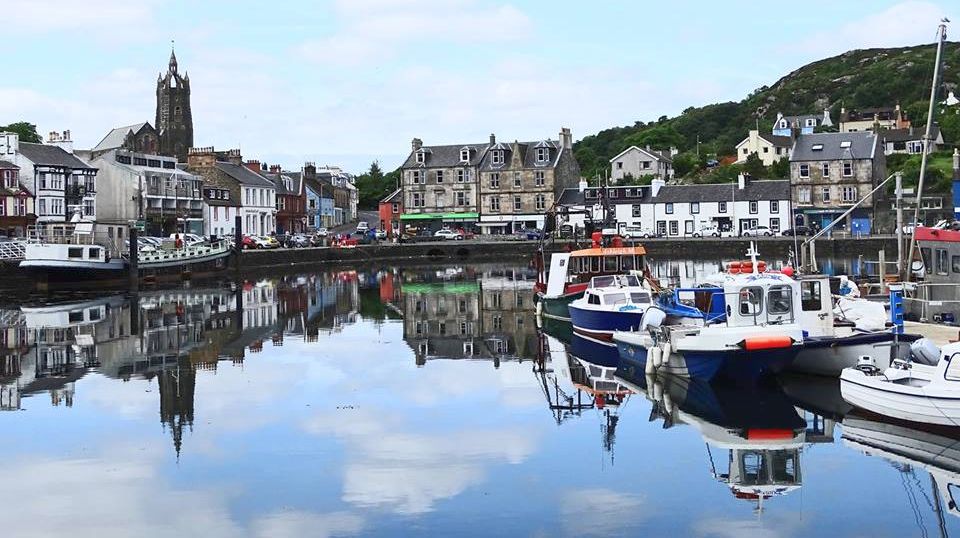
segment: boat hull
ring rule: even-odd
[[[574,332],[578,334],[601,340],[611,342],[614,331],[632,331],[638,329],[643,315],[644,310],[638,308],[624,311],[594,310],[584,308],[571,304],[569,310]]]
[[[708,381],[714,378],[723,364],[723,359],[717,356],[712,357],[696,355],[688,357],[677,354],[671,354],[670,358],[657,371],[665,373],[688,378]],[[617,347],[621,358],[635,362],[642,368],[646,368],[648,353],[647,348],[642,345],[616,340]]]
[[[885,376],[879,375],[870,376],[854,368],[847,368],[841,374],[841,395],[847,402],[873,413],[914,423],[953,426],[960,426],[960,395],[955,391],[896,383],[887,381]],[[922,366],[913,364],[914,370]]]
[[[896,335],[886,332],[878,332],[837,337],[817,337],[804,339],[801,349],[789,369],[797,372],[835,377],[839,376],[844,368],[855,367],[860,357],[866,355],[874,358],[878,367],[882,369],[889,367],[892,358],[908,356],[910,344],[920,338],[916,335]]]
[[[583,296],[583,290],[554,297],[548,297],[541,293],[537,293],[538,309],[540,315],[546,318],[569,322],[571,319],[569,311],[569,304]]]

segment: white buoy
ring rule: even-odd
[[[648,351],[648,362],[652,362],[654,368],[659,368],[661,361],[661,355],[662,351],[659,346],[652,346]]]

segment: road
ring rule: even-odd
[[[379,213],[375,210],[358,210],[358,217],[356,221],[346,223],[335,227],[329,228],[329,233],[334,234],[338,233],[345,234],[350,234],[356,231],[357,222],[361,221],[365,221],[369,224],[370,228],[376,228],[379,224]]]

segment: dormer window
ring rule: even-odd
[[[460,150],[460,161],[464,163],[466,163],[470,161],[470,150],[466,148]]]
[[[780,120],[779,125],[780,129],[787,128],[787,121],[785,120]]]
[[[840,145],[841,148],[848,149],[851,147],[851,141],[842,141]]]
[[[504,154],[503,150],[496,150],[492,152],[491,161],[493,165],[499,165],[504,163]]]
[[[416,163],[421,164],[425,163],[425,153],[422,149],[416,153]]]
[[[805,120],[806,122],[806,126],[809,127],[815,127],[816,125],[816,120],[812,118],[809,118]]]
[[[536,158],[537,162],[541,163],[545,162],[549,160],[549,152],[548,148],[537,148],[536,153]]]

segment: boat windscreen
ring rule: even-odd
[[[605,305],[615,305],[626,304],[626,294],[622,293],[605,294],[603,300]]]

